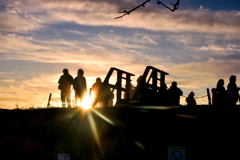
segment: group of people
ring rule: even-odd
[[[98,97],[94,99],[97,101],[95,102],[93,102],[95,106],[96,107],[100,107],[113,106],[113,102],[114,96],[110,88],[104,84],[102,82],[101,78],[97,77],[96,80],[96,81],[93,85],[91,89],[94,93],[95,97]]]
[[[73,77],[69,74],[68,69],[64,69],[63,71],[63,75],[60,78],[58,82],[59,85],[58,88],[61,92],[61,97],[62,107],[67,107],[65,106],[71,107],[71,87],[72,85],[75,92],[75,103],[73,107],[76,107],[79,100],[80,100],[80,105],[87,90],[86,78],[82,75],[84,75],[84,71],[81,69],[78,70],[77,76],[73,79]]]
[[[214,88],[210,91],[212,91],[212,105],[219,106],[235,106],[237,102],[239,99],[239,95],[238,90],[239,92],[240,88],[237,87],[236,82],[236,76],[232,75],[229,79],[229,84],[227,86],[227,91],[224,86],[224,81],[225,80],[221,79],[218,80],[216,88]]]
[[[61,97],[62,107],[77,107],[80,100],[80,105],[87,91],[87,89],[86,78],[82,75],[84,75],[84,71],[81,69],[79,69],[76,77],[74,78],[70,75],[68,69],[63,69],[63,74],[60,78],[58,82],[59,85],[58,88],[61,92]],[[106,86],[104,88],[104,84],[102,82],[101,78],[98,77],[93,85],[91,89],[98,98],[98,100],[95,105],[100,107],[105,105],[110,106],[114,105],[113,104],[113,99],[114,97],[112,92],[111,94],[111,89]],[[174,81],[170,87],[171,88],[167,89],[167,85],[163,86],[163,90],[165,91],[161,91],[162,95],[161,97],[164,97],[162,101],[166,101],[166,105],[179,105],[180,100],[180,96],[184,94],[183,93],[181,89],[177,87],[177,82]],[[72,89],[71,90],[72,87],[75,93],[75,103],[71,103],[71,95]],[[134,91],[132,91],[130,97],[132,98]],[[137,80],[140,81],[141,77],[142,76]],[[135,88],[132,85],[131,88]],[[106,103],[108,104],[103,104]]]
[[[229,83],[227,86],[227,91],[224,86],[224,81],[223,79],[219,79],[217,83],[216,88],[212,88],[211,90],[212,94],[212,105],[215,106],[235,106],[239,99],[240,98],[239,95],[238,90],[239,92],[240,88],[237,87],[236,82],[236,76],[232,75],[229,79]],[[186,99],[187,105],[196,105],[196,102],[194,96],[194,92],[190,92],[190,93]]]
[[[63,74],[60,78],[58,82],[59,85],[58,88],[61,92],[60,94],[61,96],[62,107],[73,107],[78,107],[78,104],[82,105],[82,103],[84,96],[87,92],[87,87],[86,78],[82,75],[84,75],[84,71],[81,69],[78,70],[77,76],[73,79],[73,77],[69,74],[68,69],[65,69],[63,70]],[[98,77],[92,87],[92,91],[94,92],[95,96],[98,96],[98,101],[97,99],[96,105],[100,107],[104,105],[109,105],[109,106],[113,105],[113,99],[114,97],[112,93],[111,92],[110,88],[104,86],[102,82],[101,78]],[[71,95],[72,89],[71,89],[72,87],[75,93],[75,103],[73,103],[73,106],[71,104]],[[108,100],[107,103],[109,104],[103,104],[106,102],[106,98]]]
[[[58,82],[59,84],[58,89],[61,90],[61,95],[62,107],[67,107],[65,106],[72,107],[77,107],[79,101],[80,101],[80,105],[87,91],[86,78],[83,76],[85,72],[81,69],[79,69],[75,78],[74,78],[69,74],[68,69],[64,69],[63,74],[60,78]],[[229,79],[229,83],[226,90],[224,86],[224,82],[223,78],[218,80],[216,88],[212,88],[212,105],[220,106],[224,106],[226,105],[230,106],[234,106],[239,99],[239,92],[240,88],[237,87],[236,82],[236,76],[232,75]],[[174,81],[168,90],[166,85],[161,87],[158,94],[161,94],[161,101],[166,105],[179,105],[180,98],[183,94],[182,90],[177,87],[177,82]],[[104,90],[104,85],[99,77],[98,77],[92,87],[94,94],[98,96],[98,102],[96,103],[98,106],[102,106],[105,100],[111,100],[104,105],[113,106],[113,99],[114,97],[112,93],[110,88],[106,89],[106,86]],[[190,93],[186,99],[187,105],[197,105],[194,97],[194,92],[190,92]],[[75,92],[75,103],[71,106],[71,91],[72,93],[71,87]],[[133,93],[131,93],[131,98]],[[133,86],[130,87],[133,88]]]

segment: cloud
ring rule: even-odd
[[[183,32],[185,31],[192,32],[218,33],[239,34],[239,27],[240,25],[238,13],[237,11],[231,11],[227,12],[221,11],[214,12],[207,10],[178,10],[172,13],[168,10],[160,8],[160,6],[155,6],[150,3],[147,7],[139,9],[128,16],[115,20],[113,18],[119,15],[118,12],[120,8],[128,10],[137,5],[129,1],[96,1],[92,0],[86,1],[58,1],[54,0],[46,1],[45,0],[33,1],[26,0],[24,1],[14,1],[8,5],[9,9],[11,7],[13,11],[19,11],[24,12],[21,14],[30,15],[34,15],[39,20],[38,25],[42,25],[45,23],[74,22],[81,25],[100,26],[110,26],[134,28],[141,28],[158,31]],[[26,29],[29,29],[37,27],[33,24],[36,24],[34,20],[30,21],[31,23],[25,27],[22,25],[10,25],[7,19],[1,25],[4,30],[8,28],[12,29],[16,26],[22,27]],[[18,21],[24,24],[24,19],[18,19]],[[12,15],[11,20],[17,15]],[[10,26],[4,27],[4,23]],[[10,16],[8,13],[6,16]],[[19,16],[14,18],[20,18]]]
[[[75,30],[68,30],[66,29],[65,31],[75,34],[80,35],[86,36],[88,34],[85,32],[83,32]]]
[[[240,46],[235,44],[220,45],[216,45],[212,44],[211,45],[203,46],[200,47],[200,50],[203,51],[214,51],[215,55],[218,56],[222,55],[223,56],[226,58],[231,58],[233,56],[238,59],[240,58],[237,58],[238,54],[240,51]]]
[[[32,37],[25,37],[17,36],[17,34],[13,33],[14,34],[1,35],[0,33],[0,53],[4,59],[19,59],[23,58],[23,60],[25,56],[30,56],[36,52],[36,50],[45,50],[49,48],[45,46],[41,46],[33,43],[31,42],[35,40],[33,40]],[[13,54],[13,53],[17,53],[18,54]]]
[[[161,60],[157,58],[141,52],[136,50],[144,49],[149,44],[156,45],[157,36],[153,36],[143,35],[136,33],[132,39],[122,37],[118,35],[108,34],[103,34],[95,35],[87,41],[69,40],[59,39],[61,40],[55,40],[41,41],[34,38],[30,38],[18,36],[19,35],[14,33],[12,34],[0,35],[0,47],[1,45],[0,53],[2,53],[2,57],[8,60],[12,59],[46,63],[79,63],[91,66],[91,65],[95,64],[98,66],[108,66],[114,64],[119,66],[123,66],[131,64],[132,62],[137,63],[148,63],[148,61],[156,62],[160,62]]]
[[[204,51],[208,50],[221,51],[225,51],[226,49],[212,44],[208,46],[203,46],[199,49]]]
[[[10,11],[12,12],[7,11],[9,12],[0,12],[0,20],[1,18],[0,25],[0,31],[19,32],[26,32],[30,30],[33,30],[38,29],[42,27],[39,23],[33,20],[19,15],[19,13],[15,11]]]
[[[1,97],[5,97],[0,99],[0,106],[8,104],[8,108],[14,108],[16,103],[18,103],[20,107],[21,106],[29,107],[34,106],[36,107],[39,106],[43,107],[47,102],[48,97],[49,93],[56,92],[57,90],[57,86],[58,76],[56,75],[52,75],[42,74],[36,77],[32,77],[31,79],[18,80],[18,82],[16,83],[10,83],[9,85],[1,86],[0,87],[0,93]],[[15,82],[15,80],[11,80],[11,82]]]
[[[6,79],[2,81],[5,81],[3,82],[10,83],[14,83],[16,81],[13,79]]]

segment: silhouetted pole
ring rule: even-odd
[[[207,88],[207,93],[209,104],[210,106],[211,104],[211,99],[210,95],[209,88]]]
[[[49,95],[48,104],[47,102],[47,107],[49,107],[52,94],[51,92]]]

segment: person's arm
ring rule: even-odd
[[[73,86],[73,78],[70,74],[71,79],[70,77],[70,82]]]
[[[76,79],[77,78],[73,79],[72,83],[74,91],[76,91],[77,87],[76,89],[76,81],[75,83]]]
[[[194,105],[197,105],[195,98],[194,100]]]
[[[59,79],[58,84],[60,84],[62,80],[62,75]]]
[[[86,79],[84,76],[84,86],[85,84],[84,88],[84,92],[87,92],[87,88]]]
[[[238,92],[239,90],[239,89],[236,84],[233,84],[232,87],[233,90]]]
[[[180,88],[179,90],[180,96],[184,95],[183,94],[182,90]]]

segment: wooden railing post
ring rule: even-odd
[[[47,102],[47,107],[51,106],[50,105],[50,104],[52,93],[49,94],[48,104]]]
[[[211,99],[210,95],[209,88],[207,88],[207,93],[209,105],[211,106]]]

